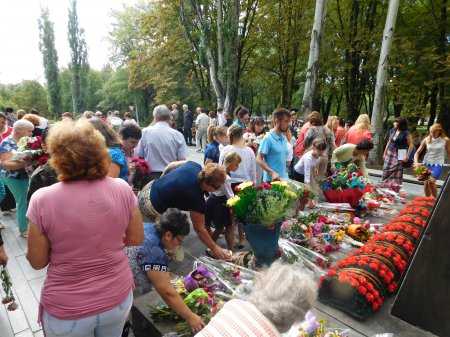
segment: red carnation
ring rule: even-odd
[[[355,288],[359,286],[359,284],[357,280],[353,279],[351,279],[350,282],[351,286]]]
[[[373,262],[369,264],[369,266],[372,270],[377,271],[379,266],[377,264]]]
[[[266,182],[262,182],[264,183],[260,183],[262,184],[260,185],[262,189],[269,190],[272,188],[271,184]]]
[[[358,287],[358,292],[362,295],[364,296],[365,294],[366,296],[367,290],[365,287],[361,286]]]
[[[367,293],[365,296],[368,302],[371,303],[374,301],[374,297],[371,293]]]

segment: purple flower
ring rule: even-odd
[[[319,222],[317,223],[315,223],[313,227],[313,233],[314,235],[318,235],[318,234],[322,233],[323,228],[324,224],[325,223]]]
[[[206,278],[213,278],[214,276],[214,274],[205,266],[200,264],[197,268],[193,273],[197,273]]]
[[[184,277],[184,285],[186,289],[188,292],[192,292],[194,290],[198,288],[198,283],[190,274]]]
[[[306,315],[305,316],[305,320],[302,324],[302,328],[306,333],[311,334],[317,330],[318,329],[320,325],[315,316],[311,311],[308,311]]]

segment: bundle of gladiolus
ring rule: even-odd
[[[320,301],[335,307],[358,319],[365,319],[380,309],[386,297],[396,292],[401,278],[407,267],[425,227],[435,201],[432,197],[421,197],[413,200],[393,219],[386,225],[380,233],[376,234],[362,247],[345,258],[337,262],[320,281],[319,297]]]

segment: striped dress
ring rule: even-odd
[[[222,309],[216,314],[205,328],[194,336],[197,337],[280,337],[281,335],[269,320],[262,315],[260,311],[252,304],[249,302],[235,299],[226,303]]]

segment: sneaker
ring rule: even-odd
[[[6,227],[8,226],[2,223],[0,223],[0,230],[8,228]]]
[[[21,231],[20,236],[25,239],[28,238],[28,231],[24,231],[26,232],[22,232]]]
[[[197,153],[201,153],[203,151],[201,149],[197,149],[196,151]]]

